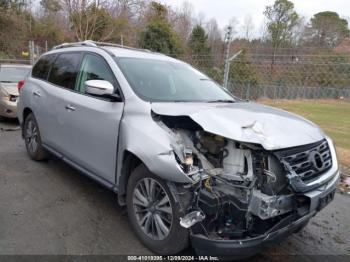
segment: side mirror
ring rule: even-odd
[[[85,82],[86,92],[87,93],[92,95],[103,96],[113,96],[114,94],[114,89],[113,85],[109,82],[104,80],[89,80]]]

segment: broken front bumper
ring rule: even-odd
[[[237,240],[232,240],[210,239],[202,235],[191,235],[191,242],[198,255],[232,256],[244,257],[251,256],[262,251],[266,247],[283,239],[307,224],[311,217],[315,215],[318,211],[330,202],[333,198],[336,187],[340,176],[339,171],[337,171],[331,180],[316,189],[303,194],[306,197],[310,199],[309,213],[294,221],[283,222],[274,226],[272,229],[264,234],[253,238]]]

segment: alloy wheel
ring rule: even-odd
[[[133,207],[136,217],[138,223],[143,232],[149,237],[154,240],[162,240],[166,238],[170,232],[173,221],[172,207],[170,199],[166,191],[161,184],[152,178],[144,178],[139,180],[134,189],[133,196]]]
[[[35,153],[38,147],[38,135],[36,123],[31,119],[27,122],[25,137],[27,144],[28,150],[33,154]]]

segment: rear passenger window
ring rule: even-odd
[[[74,90],[76,80],[80,62],[81,58],[81,54],[77,53],[66,53],[58,56],[58,57],[53,64],[51,70],[49,77],[49,82],[62,87]]]
[[[44,55],[46,56],[42,56],[38,62],[37,62],[33,68],[32,73],[32,77],[44,80],[46,80],[52,63],[55,57],[55,55]]]

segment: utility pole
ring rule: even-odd
[[[31,50],[31,41],[29,41],[28,44],[28,51],[30,64],[32,64],[31,61],[32,63],[31,55],[32,57]]]
[[[225,88],[227,88],[229,72],[229,58],[230,46],[232,34],[232,27],[230,24],[227,28],[227,31],[225,35],[225,60],[224,75],[224,79],[223,84]]]
[[[228,78],[230,70],[230,66],[232,61],[243,52],[243,49],[239,51],[232,56],[228,59],[227,60],[227,69],[226,68],[224,69],[228,71],[225,71],[225,78],[224,87],[227,88],[228,86]],[[227,73],[227,78],[226,76]]]
[[[36,54],[35,59],[36,61],[39,57],[40,56],[39,47],[40,46],[36,45]]]
[[[28,49],[29,53],[30,64],[33,65],[34,63],[34,41],[30,40],[29,43]]]
[[[32,39],[31,43],[32,41],[31,46],[32,50],[31,51],[32,55],[32,59],[31,64],[34,65],[35,61],[35,43]]]

